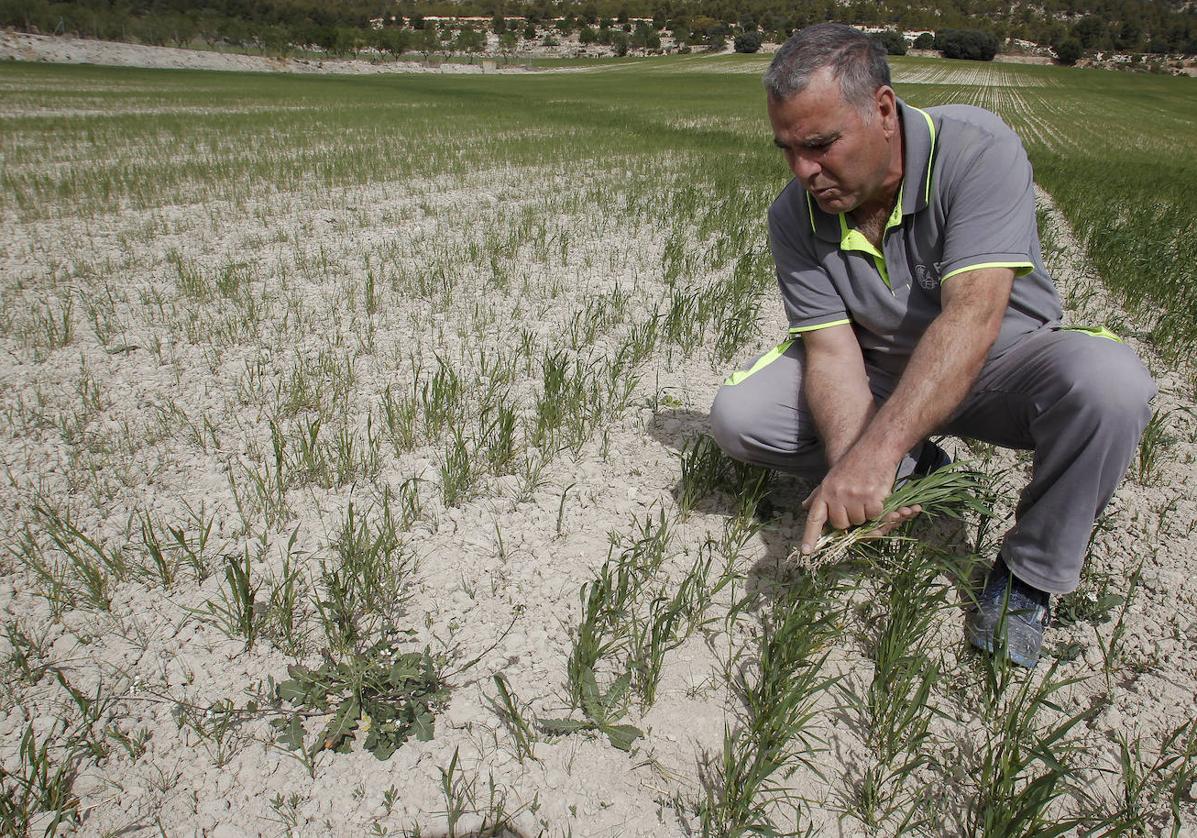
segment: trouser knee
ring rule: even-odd
[[[737,399],[735,389],[725,384],[718,391],[710,411],[710,425],[713,438],[723,452],[734,459],[746,462],[753,460],[749,444],[752,427],[752,411],[743,399]]]
[[[1116,351],[1106,351],[1100,359],[1095,359],[1072,370],[1067,385],[1061,394],[1059,404],[1083,419],[1086,425],[1116,434],[1125,434],[1131,444],[1135,443],[1151,416],[1151,402],[1157,394],[1156,384],[1133,352],[1128,347],[1118,346]]]

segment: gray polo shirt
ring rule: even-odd
[[[1017,273],[1009,305],[990,357],[997,357],[1026,334],[1060,322],[1062,312],[1055,286],[1043,265],[1039,245],[1031,165],[1017,135],[994,114],[973,106],[951,105],[921,110],[898,101],[904,144],[904,180],[878,252],[844,214],[825,214],[795,179],[784,188],[769,210],[770,243],[792,335],[841,324],[852,324],[868,363],[899,375],[928,325],[941,312],[941,284],[970,269],[1007,266]]]

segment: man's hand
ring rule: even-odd
[[[811,555],[826,523],[837,529],[843,529],[880,518],[884,510],[884,502],[892,489],[896,465],[862,450],[859,445],[848,452],[828,473],[824,479],[802,504],[808,514],[801,546],[801,554]],[[883,525],[870,534],[876,536],[884,535],[904,521],[920,513],[921,507],[901,507],[885,516]]]

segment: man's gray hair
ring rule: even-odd
[[[878,88],[891,83],[885,47],[859,30],[842,24],[825,23],[807,27],[795,33],[778,49],[763,79],[768,94],[774,101],[784,101],[805,89],[814,75],[824,68],[829,68],[834,78],[838,79],[845,102],[865,110],[872,101]]]

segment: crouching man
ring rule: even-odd
[[[964,436],[1009,448],[1034,450],[1034,470],[965,631],[972,644],[991,651],[1007,600],[1006,632],[1010,659],[1028,668],[1036,663],[1049,613],[1049,596],[1075,590],[1093,523],[1108,502],[1135,452],[1157,389],[1134,352],[1105,330],[1062,329],[1060,300],[1040,256],[1031,165],[1017,136],[996,115],[975,107],[952,105],[919,110],[896,98],[883,49],[852,27],[823,23],[795,33],[777,53],[763,80],[775,140],[794,176],[768,211],[771,248],[789,323],[789,339],[730,376],[719,391],[710,414],[714,437],[731,457],[821,481],[810,497],[802,550],[809,553],[825,525],[842,529],[878,517],[898,475],[930,472],[947,459],[926,437],[935,432]],[[904,508],[889,517],[894,524],[919,512]]]

